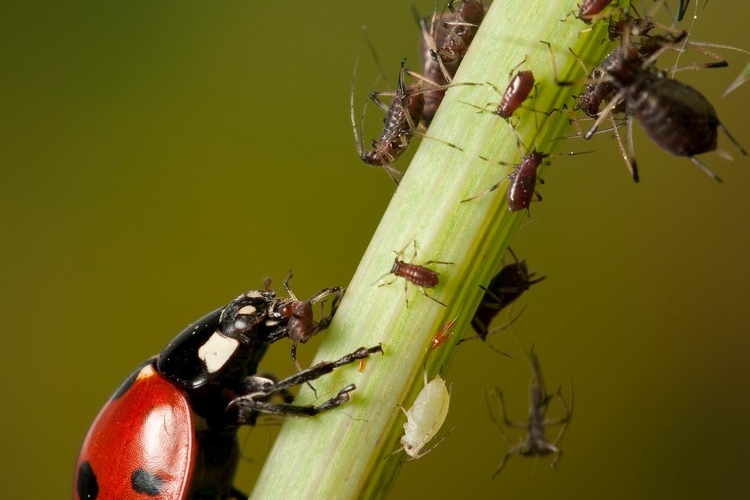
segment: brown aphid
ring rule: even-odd
[[[602,12],[608,5],[612,3],[612,0],[584,0],[579,9],[578,18],[585,23],[590,24],[595,20],[600,17]]]
[[[432,55],[435,60],[440,61],[444,64],[460,64],[475,36],[484,18],[487,8],[481,0],[461,0],[458,8],[453,7],[455,0],[450,0],[446,6],[452,17],[442,22],[447,34],[443,37],[435,40],[435,48]]]
[[[544,184],[543,180],[537,176],[537,169],[549,155],[544,153],[539,152],[534,149],[522,157],[520,162],[516,164],[511,164],[504,162],[498,162],[499,164],[507,166],[513,166],[513,171],[501,180],[486,190],[476,195],[461,201],[462,203],[474,200],[487,194],[497,189],[508,180],[510,183],[507,193],[506,202],[509,210],[513,212],[524,209],[528,209],[533,197],[536,196],[538,202],[542,200],[541,195],[537,192],[535,187],[538,182]]]
[[[487,287],[481,287],[485,293],[472,319],[472,326],[480,338],[485,341],[489,332],[489,326],[498,314],[517,299],[534,284],[542,281],[547,277],[533,278],[535,274],[529,272],[525,260],[519,261],[511,249],[508,248],[515,262],[504,266],[491,280]]]
[[[533,198],[536,197],[537,201],[542,201],[542,197],[536,190],[537,181],[544,183],[542,179],[537,177],[537,169],[549,155],[533,149],[532,151],[522,157],[521,162],[515,165],[514,169],[508,177],[510,181],[507,193],[507,198],[506,202],[509,210],[513,212],[525,209],[528,210]]]
[[[498,106],[496,112],[497,115],[507,120],[528,98],[534,86],[535,80],[532,71],[531,70],[520,71],[513,77],[504,94],[501,102]]]
[[[381,102],[378,96],[388,94],[384,93],[371,93],[370,98],[375,104],[386,111],[383,131],[377,140],[372,140],[371,146],[372,150],[366,152],[354,115],[354,88],[353,81],[350,102],[350,115],[358,154],[361,160],[368,165],[382,167],[397,186],[402,173],[391,166],[401,157],[408,147],[414,135],[416,127],[421,120],[425,102],[424,94],[420,91],[421,87],[421,82],[406,86],[404,81],[406,59],[402,59],[396,92],[392,96],[391,105],[387,106]],[[364,117],[364,112],[359,126],[361,130]]]
[[[421,265],[403,261],[400,259],[409,244],[397,253],[391,270],[382,277],[392,274],[404,279],[404,291],[408,293],[408,284],[411,283],[426,297],[443,306],[446,306],[446,304],[429,295],[424,288],[435,288],[439,283],[439,276],[437,272],[425,266],[432,264],[452,264],[452,262],[430,260]],[[414,251],[412,259],[416,256],[416,241],[413,241]],[[390,283],[382,283],[378,286],[383,286]],[[408,308],[408,299],[406,303]]]
[[[423,110],[422,119],[425,126],[429,126],[445,96],[446,89],[440,87],[449,83],[455,75],[458,67],[457,63],[441,63],[435,60],[432,56],[436,44],[443,41],[448,35],[448,31],[440,20],[453,18],[450,13],[445,13],[438,17],[434,16],[421,19],[418,14],[413,12],[422,32],[419,51],[422,74],[425,78],[435,83],[438,88],[424,91],[425,106]]]
[[[323,289],[304,302],[299,300],[289,287],[289,282],[294,275],[290,272],[284,282],[283,286],[289,297],[279,308],[279,316],[287,320],[288,327],[285,331],[286,336],[293,342],[290,353],[292,359],[299,371],[303,370],[296,357],[297,345],[301,343],[305,343],[313,336],[320,331],[328,328],[337,309],[338,304],[344,293],[344,289],[340,287],[332,287]],[[313,306],[320,302],[322,311],[325,300],[328,296],[333,296],[329,315],[324,315],[319,322],[314,322]],[[266,287],[270,287],[270,280],[266,280]]]
[[[474,0],[463,0],[458,8],[453,8],[453,0],[446,5],[448,11],[439,14],[435,11],[432,17],[421,18],[413,8],[413,13],[422,33],[420,44],[420,61],[424,78],[433,83],[436,88],[425,90],[425,104],[422,121],[428,127],[444,97],[446,89],[441,87],[451,82],[483,18],[487,8],[482,2]]]

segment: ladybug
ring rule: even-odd
[[[331,322],[330,316],[316,324],[312,322],[311,304],[330,294],[342,295],[342,288],[325,289],[304,304],[294,298],[281,299],[271,290],[247,292],[225,306],[210,313],[191,325],[170,342],[162,352],[139,366],[114,393],[96,418],[85,439],[77,463],[74,486],[74,500],[153,499],[162,500],[247,498],[232,485],[239,457],[239,448],[236,435],[240,425],[254,425],[260,413],[285,415],[312,416],[347,402],[355,386],[350,384],[332,398],[317,406],[293,405],[286,389],[318,378],[336,368],[382,351],[381,347],[361,348],[333,362],[322,362],[280,381],[256,375],[258,364],[270,344],[289,335],[291,327],[311,335]],[[273,395],[285,396],[283,404],[269,402]]]

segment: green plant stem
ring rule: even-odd
[[[388,492],[404,454],[389,455],[398,448],[404,417],[398,405],[409,407],[422,386],[425,366],[432,379],[440,366],[444,373],[483,293],[478,285],[487,283],[498,269],[513,232],[527,217],[526,212],[510,213],[505,205],[506,184],[472,201],[462,202],[504,179],[513,168],[497,162],[517,163],[521,155],[512,126],[493,114],[480,112],[465,103],[481,107],[502,97],[484,83],[491,82],[503,90],[509,84],[509,70],[527,58],[521,69],[531,69],[539,85],[536,98],[526,104],[545,113],[560,107],[580,88],[555,85],[550,53],[540,39],[551,42],[562,78],[583,80],[583,70],[566,48],[570,47],[588,63],[599,62],[612,47],[606,43],[605,23],[583,34],[587,26],[572,16],[560,21],[576,8],[576,0],[501,0],[493,3],[454,81],[483,84],[450,88],[427,135],[461,146],[462,151],[435,140],[423,139],[367,250],[315,360],[333,360],[357,348],[381,343],[385,354],[372,357],[361,374],[355,367],[344,367],[315,383],[321,402],[352,382],[357,385],[349,404],[313,419],[287,419],[250,498],[260,499],[383,498]],[[413,240],[419,249],[413,261],[420,264],[430,260],[449,261],[451,265],[431,264],[440,274],[440,285],[426,292],[448,305],[444,307],[426,297],[410,284],[406,295],[401,277],[382,287],[379,281],[392,266],[395,252],[406,247],[405,261],[411,258]],[[568,127],[569,115],[561,111],[549,115],[522,109],[518,114],[517,132],[525,146],[551,154]],[[431,338],[443,324],[457,317],[455,333],[448,343],[430,354],[429,347]],[[313,402],[312,392],[303,386],[297,404]]]

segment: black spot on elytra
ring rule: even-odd
[[[84,461],[80,466],[78,470],[77,485],[76,484],[78,496],[82,500],[96,500],[99,494],[99,489],[97,479],[91,466],[88,461]]]
[[[134,491],[138,493],[143,493],[150,496],[155,496],[161,493],[165,480],[161,477],[139,468],[133,471],[131,475],[131,485]]]

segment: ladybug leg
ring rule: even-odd
[[[353,384],[350,384],[340,391],[337,395],[318,406],[310,405],[296,405],[290,404],[272,403],[262,400],[238,398],[231,402],[227,410],[233,418],[235,424],[239,425],[243,425],[247,423],[254,422],[258,413],[272,414],[277,415],[311,417],[323,412],[339,406],[344,403],[349,401],[350,397],[349,393],[357,387]]]
[[[336,407],[350,400],[349,393],[356,388],[353,384],[345,387],[337,395],[318,406],[310,405],[298,405],[267,402],[269,397],[276,393],[288,394],[288,388],[311,381],[331,372],[336,368],[364,359],[375,353],[382,353],[382,347],[379,345],[371,348],[360,348],[332,362],[322,362],[277,382],[267,378],[255,376],[249,377],[245,380],[246,394],[236,398],[228,404],[225,415],[228,421],[238,425],[250,424],[256,420],[258,413],[298,416],[313,416]]]

